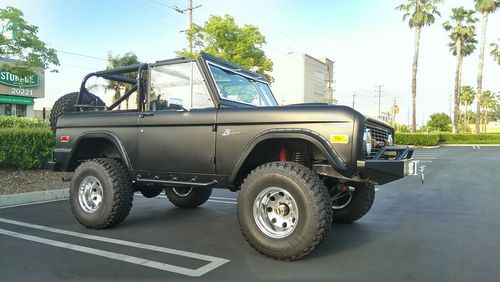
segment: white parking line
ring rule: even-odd
[[[210,199],[207,201],[211,202],[220,203],[231,204],[235,204],[236,206],[237,202],[233,201],[229,201],[217,200]]]
[[[43,238],[20,233],[2,229],[0,229],[0,234],[17,238],[53,246],[72,250],[89,254],[126,262],[160,270],[167,271],[194,277],[201,276],[196,271],[188,268],[181,267],[159,262],[117,253],[102,250],[58,241]]]
[[[196,259],[210,262],[209,263],[197,269],[191,269],[182,267],[129,256],[81,246],[60,242],[1,229],[0,234],[37,242],[50,245],[74,250],[86,253],[95,254],[101,256],[146,266],[149,267],[190,276],[195,277],[199,277],[228,262],[229,260],[221,258],[174,249],[151,245],[117,239],[98,236],[81,233],[28,223],[2,218],[0,218],[0,222],[41,230],[49,232],[71,236],[85,239],[98,241],[138,248]]]
[[[237,201],[237,199],[235,198],[225,197],[211,196],[210,199],[224,200],[229,201]]]

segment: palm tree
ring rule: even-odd
[[[468,126],[469,122],[468,112],[469,114],[468,107],[468,106],[472,104],[474,100],[476,94],[473,87],[469,86],[463,86],[461,87],[460,96],[460,104],[465,106],[464,123],[464,127],[466,131],[470,131]]]
[[[122,56],[118,55],[114,56],[110,53],[108,55],[108,64],[107,69],[112,69],[126,66],[139,63],[137,56],[133,52],[128,52]],[[121,97],[122,89],[125,93],[132,88],[130,84],[114,81],[108,80],[105,89],[114,91],[113,102],[115,102]],[[137,73],[127,73],[123,75],[132,78],[136,78]],[[129,98],[125,99],[126,105],[126,109],[128,109]],[[118,109],[121,110],[121,105],[118,105]]]
[[[485,133],[488,122],[488,112],[489,110],[494,108],[497,104],[498,97],[494,94],[490,93],[492,92],[488,90],[486,90],[481,97],[480,103],[478,103],[483,110],[483,133],[484,131]]]
[[[498,43],[492,43],[489,45],[493,48],[490,53],[494,60],[497,61],[500,66],[500,46],[499,48],[500,43],[500,39],[499,38]]]
[[[476,10],[482,14],[482,19],[481,34],[479,54],[478,74],[477,79],[477,101],[480,101],[482,93],[483,67],[484,63],[484,56],[486,37],[486,32],[489,14],[495,12],[496,8],[500,6],[500,0],[474,0]],[[480,120],[476,118],[476,134],[479,134],[480,130]],[[477,102],[476,115],[479,116],[480,112],[480,106]]]
[[[436,6],[443,0],[408,0],[407,3],[399,5],[396,9],[404,12],[403,20],[409,19],[409,24],[410,28],[415,28],[414,54],[412,68],[412,131],[416,132],[416,97],[417,93],[416,89],[417,85],[417,77],[418,61],[421,29],[426,25],[432,25],[435,21],[435,16],[441,16]]]
[[[460,93],[462,74],[462,68],[463,58],[471,54],[475,49],[475,45],[477,42],[475,39],[475,28],[474,24],[479,20],[473,16],[475,12],[472,10],[465,9],[463,6],[459,8],[453,8],[451,18],[454,25],[447,20],[443,25],[446,31],[451,31],[450,36],[451,41],[449,44],[450,50],[457,60],[455,80],[454,111],[452,119],[453,123],[453,132],[458,133],[458,125]]]

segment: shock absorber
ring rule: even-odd
[[[295,151],[291,153],[290,157],[290,161],[294,162],[299,163],[307,167],[309,167],[309,160],[307,155],[305,151]]]

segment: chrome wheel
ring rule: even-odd
[[[78,194],[78,199],[80,206],[85,212],[90,213],[95,213],[100,206],[102,202],[103,196],[103,190],[102,186],[100,182],[96,177],[92,176],[86,176],[80,184]]]
[[[277,187],[271,187],[263,190],[255,199],[253,207],[253,217],[259,229],[266,235],[272,238],[285,238],[293,232],[297,224],[299,217],[298,207],[294,198],[284,189]]]
[[[189,195],[192,191],[193,187],[176,187],[178,188],[172,187],[172,191],[178,196],[181,197],[185,197]]]

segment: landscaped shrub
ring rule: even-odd
[[[500,134],[490,133],[483,133],[478,135],[469,133],[460,133],[456,134],[450,133],[440,133],[440,141],[447,144],[500,144]]]
[[[0,167],[7,168],[32,169],[44,167],[50,159],[54,144],[55,139],[53,134],[49,128],[0,128]]]
[[[500,144],[500,134],[496,133],[484,133],[479,135],[468,133],[460,133],[456,134],[450,133],[442,133],[396,133],[395,138],[395,143],[399,145],[433,146],[439,144]]]
[[[434,146],[438,144],[440,138],[439,134],[433,133],[428,134],[426,133],[396,133],[395,136],[395,144],[401,145],[405,145],[428,146]]]
[[[0,115],[0,128],[48,128],[48,122],[43,120],[28,118],[25,117],[9,116]]]

